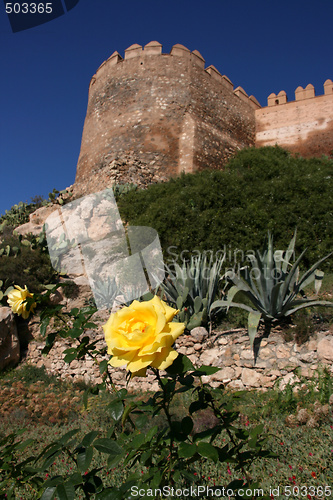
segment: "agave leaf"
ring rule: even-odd
[[[276,250],[274,253],[275,268],[278,272],[280,275],[282,271],[283,251],[279,250]]]
[[[239,290],[246,291],[253,293],[252,289],[246,281],[245,279],[238,277],[233,271],[229,271],[226,273],[226,277],[228,278],[237,286]]]
[[[307,286],[312,283],[315,279],[315,276],[317,271],[314,271],[311,275],[307,277],[307,279],[303,281],[300,285],[298,291],[302,290]]]
[[[251,348],[253,348],[253,345],[255,337],[257,333],[258,326],[261,318],[261,313],[259,312],[250,312],[248,318],[248,333],[249,335]]]
[[[228,302],[225,300],[217,300],[212,303],[210,307],[210,314],[213,309],[222,308],[227,308],[228,306]]]
[[[255,255],[251,254],[248,254],[247,257],[250,261],[252,266],[252,269],[258,269],[258,272],[261,272],[261,267],[263,266],[259,266],[259,263]],[[257,283],[258,291],[258,297],[260,297],[260,298],[263,303],[264,299],[264,291],[262,285],[262,283],[259,276],[259,279],[256,279]],[[250,274],[250,278],[253,283],[254,283],[251,275]]]
[[[306,251],[306,248],[300,255],[296,261],[292,266],[292,267],[286,276],[283,286],[281,290],[282,303],[278,305],[281,308],[284,302],[287,295],[287,293],[290,288],[290,284],[293,279],[295,280],[295,276],[297,276],[298,268],[300,262],[304,255]],[[291,295],[288,296],[288,300],[289,300],[291,296],[293,291],[291,290],[290,289]]]
[[[264,251],[261,255],[257,250],[256,254],[257,256],[258,270],[257,268],[258,276],[255,278],[262,291],[262,303],[264,307],[268,310],[269,308],[269,297],[267,283],[266,274],[267,276],[267,268],[265,264],[265,259],[267,252],[268,251]]]
[[[286,273],[288,269],[288,265],[290,265],[290,260],[292,256],[294,253],[296,239],[297,233],[297,229],[295,229],[295,232],[293,237],[290,242],[287,250],[285,253],[283,260],[282,269],[284,273]]]
[[[176,276],[176,277],[178,280],[182,280],[184,277],[184,266],[182,269],[176,262],[174,265]]]
[[[281,288],[283,284],[283,281],[281,281],[274,285],[272,292],[271,299],[270,312],[274,317],[277,312],[278,312],[278,307],[280,295]]]
[[[299,282],[299,289],[303,288],[302,285],[313,272],[319,267],[321,263],[331,256],[333,253],[333,252],[330,252],[329,254],[322,258],[313,265],[302,277]]]
[[[314,283],[315,293],[318,295],[319,292],[321,287],[324,274],[324,272],[319,270],[316,270],[315,275],[315,285]]]
[[[227,296],[227,301],[226,301],[228,305],[227,308],[228,311],[229,309],[230,305],[233,301],[234,296],[241,290],[235,285],[229,289]]]
[[[293,306],[293,309],[291,309],[284,313],[285,316],[288,316],[294,313],[303,308],[310,307],[318,306],[333,307],[333,302],[321,300],[299,299],[301,300],[292,302],[291,306]]]

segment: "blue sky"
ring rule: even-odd
[[[124,2],[109,0],[79,0],[78,5],[64,15],[46,24],[13,34],[2,1],[0,8],[1,77],[0,82],[0,163],[1,173],[0,196],[0,215],[19,201],[31,201],[31,196],[40,195],[46,197],[53,188],[62,190],[74,182],[87,103],[89,82],[99,65],[116,50],[123,56],[125,49],[135,42],[143,45],[155,39],[163,44],[163,52],[169,52],[173,44],[181,43],[191,50],[198,49],[206,61],[206,66],[213,64],[222,74],[226,74],[236,86],[241,85],[249,95],[254,95],[262,105],[266,105],[269,93],[285,90],[290,100],[294,100],[294,91],[298,85],[314,84],[317,96],[323,93],[323,83],[328,78],[333,79],[332,32],[333,0],[294,0],[274,2],[270,0],[239,0],[234,2],[222,0],[168,0],[128,0]]]

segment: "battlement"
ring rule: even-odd
[[[315,89],[312,84],[308,84],[305,88],[298,86],[295,91],[295,101],[300,101],[309,99],[313,99],[322,96],[315,96]],[[272,93],[268,96],[267,103],[267,107],[273,106],[277,106],[282,104],[286,104],[289,102],[295,102],[293,101],[288,101],[288,99],[285,91],[283,90],[278,93],[279,94]],[[333,94],[333,84],[332,80],[327,79],[324,84],[324,95],[329,95]]]
[[[146,57],[162,57],[181,58],[199,67],[217,83],[223,86],[232,92],[243,101],[250,105],[253,109],[257,109],[261,107],[256,98],[247,94],[243,88],[239,86],[235,89],[233,84],[227,76],[222,74],[212,65],[205,68],[205,60],[198,50],[191,51],[186,47],[180,44],[175,44],[169,53],[162,53],[162,44],[156,41],[151,41],[143,47],[138,44],[134,44],[124,50],[124,58],[116,51],[105,61],[100,66],[90,82],[93,86],[98,78],[103,78],[106,73],[110,74],[114,70],[116,65],[125,64],[130,64],[139,61],[142,66]]]
[[[330,155],[333,149],[333,80],[327,79],[324,84],[324,94],[316,96],[314,85],[308,84],[305,88],[298,86],[295,91],[295,101],[289,101],[284,89],[277,94],[273,93],[268,96],[268,106],[255,110],[256,126],[256,146],[269,146],[277,144],[294,152],[298,152],[304,156]]]

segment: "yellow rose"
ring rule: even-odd
[[[147,367],[150,366],[159,369],[165,369],[171,365],[179,354],[171,347],[175,341],[183,332],[185,327],[183,323],[170,322],[179,311],[170,307],[156,296],[149,301],[141,302],[134,300],[131,305],[112,314],[107,322],[103,327],[108,348],[108,353],[113,356],[109,362],[114,368],[127,364],[127,369],[135,376],[145,376]]]
[[[16,291],[15,289],[9,292],[7,297],[7,301],[13,312],[19,315],[23,315],[21,316],[26,320],[29,316],[30,312],[33,312],[33,310],[36,306],[36,303],[32,304],[27,310],[27,304],[26,300],[29,296],[29,298],[33,298],[33,294],[29,292],[26,286],[23,290],[19,285],[15,285]]]

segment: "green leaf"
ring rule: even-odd
[[[107,408],[109,409],[111,416],[117,423],[121,418],[123,414],[124,410],[124,406],[122,401],[120,400],[114,400],[109,404]]]
[[[104,438],[100,438],[94,442],[94,447],[99,451],[107,454],[116,456],[122,453],[122,448],[114,441],[110,439]]]
[[[43,337],[45,336],[47,327],[48,326],[50,321],[50,317],[44,317],[40,324],[40,332]]]
[[[56,486],[52,487],[48,487],[45,489],[41,498],[41,500],[53,500],[56,492]]]
[[[188,371],[194,370],[194,367],[192,363],[189,358],[182,354],[178,354],[177,358],[174,361],[171,366],[170,366],[166,369],[167,373],[168,373],[172,375],[184,373]]]
[[[250,431],[250,435],[251,437],[255,437],[262,433],[264,429],[264,425],[262,424],[260,424],[254,428]]]
[[[199,376],[208,375],[212,375],[222,369],[218,367],[210,366],[202,365],[202,366],[195,370],[196,371],[192,374],[194,375]]]
[[[80,337],[80,336],[83,332],[84,331],[80,328],[72,328],[69,332],[70,337],[74,339],[76,339]]]
[[[197,411],[207,408],[207,403],[199,401],[195,401],[191,403],[189,407],[189,413],[192,414],[196,412]]]
[[[158,431],[158,426],[153,426],[148,432],[144,439],[146,443],[151,441],[152,439]]]
[[[58,496],[58,500],[74,500],[75,496],[75,490],[74,486],[70,483],[67,482],[65,483],[57,486],[56,491],[56,495]]]
[[[203,457],[208,458],[212,460],[216,463],[218,461],[219,457],[217,449],[212,445],[209,443],[203,442],[199,442],[197,445],[197,450],[199,454]]]
[[[194,444],[190,444],[185,442],[181,442],[179,445],[178,452],[179,457],[186,458],[191,458],[197,451],[197,446]]]
[[[142,428],[147,424],[148,418],[144,413],[142,413],[136,418],[135,423],[135,424],[138,429]]]
[[[189,435],[192,432],[193,428],[193,421],[191,417],[187,416],[183,418],[181,422],[181,432],[185,434],[185,435]]]
[[[59,441],[60,444],[66,445],[70,439],[80,431],[80,428],[76,428],[64,434]]]
[[[77,458],[77,464],[81,472],[84,473],[89,467],[91,463],[93,456],[93,448],[89,446],[89,447],[85,448],[81,448],[81,451],[78,453]]]
[[[76,360],[77,354],[75,351],[74,353],[66,354],[64,358],[64,361],[69,364],[70,363],[71,363],[75,358]]]
[[[104,360],[99,363],[99,370],[101,374],[105,373],[107,370],[108,365],[108,361],[106,360]]]
[[[98,435],[98,431],[91,431],[83,437],[82,441],[82,445],[85,447],[90,446],[94,440],[97,436]]]

